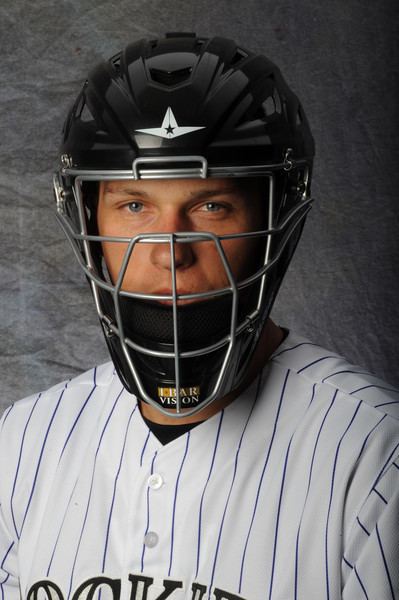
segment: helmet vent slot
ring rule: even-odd
[[[303,122],[303,118],[300,110],[299,107],[297,112],[296,119],[296,124],[297,126],[301,126]]]
[[[196,44],[195,44],[197,48],[199,48],[203,46],[206,40],[201,38],[199,38],[196,40]]]
[[[121,64],[121,55],[120,53],[116,55],[110,60],[111,64],[118,75],[120,73],[121,67],[120,62]]]
[[[273,97],[275,105],[275,112],[276,112],[281,115],[282,113],[282,105],[279,93],[278,93],[276,87],[273,92]]]
[[[241,63],[244,59],[248,57],[248,54],[243,50],[239,48],[237,48],[234,54],[230,60],[230,61],[224,63],[222,73],[223,74],[227,72],[231,69],[237,68],[237,67],[241,65]]]
[[[89,122],[94,120],[93,116],[87,104],[88,103],[84,103],[80,114],[80,118],[82,122]]]
[[[263,101],[262,105],[264,112],[267,117],[270,117],[276,114],[276,113],[280,115],[282,111],[282,107],[280,97],[275,88],[272,94]]]
[[[275,104],[274,99],[271,95],[263,102],[263,106],[266,116],[270,116],[272,115],[276,112],[276,108]]]
[[[234,67],[238,65],[242,60],[248,57],[248,54],[243,50],[239,48],[237,48],[235,53],[230,62],[230,67]]]
[[[157,83],[165,86],[170,87],[177,85],[189,79],[192,72],[192,66],[187,67],[173,71],[168,71],[160,69],[154,68],[150,68],[150,74],[153,81]]]
[[[89,108],[84,94],[81,94],[78,102],[75,109],[75,118],[79,119],[83,122],[90,122],[94,120],[94,118]]]

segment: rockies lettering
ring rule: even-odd
[[[121,600],[121,580],[99,576],[90,579],[82,583],[73,593],[71,600],[86,600],[86,598],[94,598],[95,592],[107,590],[111,593],[110,600]],[[33,584],[28,593],[27,600],[35,600],[38,598],[43,598],[43,600],[67,600],[58,586],[52,581],[43,580]],[[130,574],[128,577],[130,584],[130,593],[129,600],[149,600],[149,591],[154,582],[153,578],[141,575],[136,575]],[[152,600],[163,600],[172,599],[177,596],[173,593],[177,590],[184,590],[183,581],[162,580],[163,591],[155,597],[151,596]],[[194,582],[191,586],[191,595],[187,596],[187,600],[205,600],[205,595],[207,592],[207,586]],[[212,600],[245,600],[244,598],[220,589],[214,588],[212,596]]]

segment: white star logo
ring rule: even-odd
[[[161,127],[157,128],[138,129],[135,131],[168,139],[174,138],[180,136],[205,128],[204,126],[196,127],[179,127],[172,110],[171,107],[168,107],[165,114]]]

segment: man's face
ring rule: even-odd
[[[262,200],[259,192],[246,192],[243,186],[229,179],[181,179],[177,180],[124,180],[101,182],[97,216],[99,235],[104,236],[132,237],[139,233],[210,232],[220,235],[258,230],[263,228]],[[214,242],[207,242],[175,243],[175,260],[177,292],[182,295],[219,289],[228,285],[228,279]],[[169,243],[137,243],[134,249],[121,287],[127,291],[154,294],[171,294],[172,285],[171,274],[171,254]],[[259,250],[259,241],[238,238],[223,241],[222,246],[237,282],[253,272]],[[127,246],[125,243],[103,242],[103,253],[112,280],[116,282]]]

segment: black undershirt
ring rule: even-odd
[[[150,420],[143,416],[143,418],[146,424],[151,431],[163,445],[165,445],[170,442],[179,437],[203,422],[204,421],[200,421],[186,424],[166,425],[156,423]]]
[[[148,427],[151,431],[163,445],[165,445],[170,442],[184,434],[198,425],[205,421],[200,421],[192,423],[187,424],[165,425],[159,424],[152,421],[143,416],[143,418]],[[284,333],[283,341],[289,333],[289,330],[285,328],[281,328]]]

